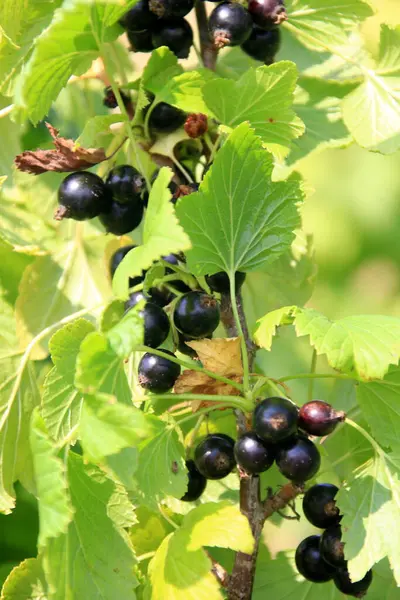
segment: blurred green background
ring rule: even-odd
[[[303,160],[296,166],[314,192],[303,208],[304,230],[313,236],[318,273],[313,293],[308,305],[333,318],[360,313],[376,313],[400,316],[400,153],[387,157],[367,152],[353,145],[343,150],[328,150]],[[36,501],[17,485],[17,508],[11,516],[0,515],[0,583],[10,569],[23,558],[35,555],[38,520]],[[80,90],[61,94],[51,118],[53,125],[63,126],[62,135],[76,138],[81,132],[88,117],[88,106],[92,114],[107,113],[101,103],[102,85],[82,84]],[[282,333],[275,342],[273,352],[260,357],[259,366],[267,370],[271,376],[308,371],[312,354],[306,340],[297,340],[291,331]],[[264,538],[273,552],[294,547],[310,529],[306,522],[295,523],[274,518],[266,527]],[[378,12],[362,26],[369,48],[375,53],[378,44],[380,23],[400,24],[400,0],[370,0]],[[27,124],[22,128],[24,149],[47,145],[48,135],[43,124],[36,130]],[[11,141],[22,132],[14,124],[8,123],[2,137],[10,141],[0,149],[0,164],[10,166]],[[315,397],[329,398],[334,390],[332,382],[318,382],[314,389]],[[299,403],[304,402],[308,394],[307,383],[294,383],[290,388]],[[341,408],[352,408],[355,398],[342,389],[337,405]],[[19,274],[30,259],[20,255],[11,265]],[[10,270],[2,260],[0,276],[10,281]],[[8,293],[10,301],[17,294],[18,274]],[[327,371],[327,364],[322,359],[317,367],[322,371]],[[0,242],[0,258],[8,252]],[[333,471],[327,479],[334,482],[337,476]],[[0,99],[1,107],[7,104],[7,99]],[[269,290],[259,290],[261,295]],[[138,59],[138,69],[142,60]]]

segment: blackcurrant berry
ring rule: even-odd
[[[145,353],[140,362],[138,368],[138,379],[141,386],[150,392],[162,394],[172,389],[176,381],[180,374],[180,366],[166,358],[149,353]],[[164,350],[164,353],[174,356],[172,352]]]
[[[276,463],[281,474],[292,481],[299,482],[303,482],[310,479],[315,476],[319,469],[321,461],[321,458],[317,448],[310,440],[302,436],[298,436],[279,445],[276,454]]]
[[[127,30],[127,36],[131,46],[131,50],[134,52],[142,52],[144,53],[151,52],[154,48],[152,41],[152,31],[147,29],[142,31],[135,31]]]
[[[223,2],[214,9],[209,18],[209,27],[210,33],[216,47],[221,48],[228,45],[233,46],[243,44],[250,35],[252,30],[252,20],[250,14],[244,7],[237,3]]]
[[[171,303],[175,296],[173,293],[168,290],[165,286],[158,287],[160,288],[153,287],[148,290],[149,300],[154,303],[163,308],[164,307]]]
[[[165,133],[174,131],[180,127],[185,122],[186,114],[182,111],[164,102],[160,102],[153,107],[149,119],[149,127],[155,131]]]
[[[346,566],[346,562],[344,554],[344,543],[341,541],[342,533],[340,525],[334,525],[325,530],[321,537],[320,544],[320,551],[323,558],[327,563],[337,568]]]
[[[333,578],[335,584],[338,589],[344,594],[358,598],[363,598],[366,594],[372,582],[373,576],[372,570],[369,570],[366,574],[363,579],[357,582],[352,582],[347,569],[343,568],[338,570],[335,574]]]
[[[193,9],[194,5],[194,0],[150,0],[149,5],[152,12],[156,14],[159,18],[184,17]]]
[[[193,32],[189,23],[184,18],[171,18],[169,19],[161,20],[153,30],[152,42],[155,48],[162,46],[166,46],[179,58],[187,58],[193,42]]]
[[[102,179],[94,173],[88,172],[74,172],[65,177],[60,186],[58,192],[58,199],[60,206],[55,214],[55,220],[61,220],[65,218],[70,218],[80,221],[94,218],[104,211],[109,210],[112,201],[111,197]]]
[[[103,104],[107,107],[111,109],[117,108],[118,104],[116,97],[110,85],[104,89],[104,93]],[[122,101],[126,107],[130,102],[129,97],[124,94],[121,89],[119,90]]]
[[[255,24],[264,29],[270,29],[275,27],[284,21],[287,17],[283,0],[249,0],[248,6],[248,10]]]
[[[111,203],[110,211],[101,213],[99,217],[101,222],[108,233],[112,233],[119,236],[129,233],[135,229],[140,223],[142,219],[144,209],[142,204],[120,204],[115,201]]]
[[[247,432],[240,437],[235,444],[234,453],[237,464],[244,469],[247,473],[256,474],[266,471],[272,466],[275,456],[275,450],[273,446],[265,443],[257,436],[255,432]]]
[[[141,202],[140,195],[146,187],[145,181],[142,175],[133,167],[129,165],[120,165],[113,168],[109,173],[105,183],[113,198],[117,202],[121,204],[134,204],[139,205]]]
[[[111,258],[110,263],[110,273],[112,279],[117,268],[129,251],[136,247],[135,245],[129,245],[120,248],[114,252]],[[142,283],[145,274],[143,271],[141,276],[129,277],[129,287],[133,287],[138,284]]]
[[[339,508],[336,506],[335,497],[339,490],[335,485],[326,483],[327,484],[316,484],[307,491],[303,499],[303,511],[305,516],[310,523],[316,527],[324,529],[337,524],[341,520]]]
[[[164,342],[168,336],[170,326],[168,317],[162,308],[151,302],[147,302],[142,313],[144,317],[144,344],[149,347],[156,348]]]
[[[271,397],[262,401],[256,406],[253,416],[253,426],[257,434],[262,440],[272,443],[278,443],[294,435],[297,431],[298,409],[292,402],[285,398],[277,397]]]
[[[275,60],[275,56],[280,49],[281,41],[281,34],[280,29],[264,30],[254,25],[250,36],[241,46],[242,50],[252,58],[262,62],[270,66]]]
[[[230,290],[230,284],[229,277],[227,273],[222,271],[214,274],[215,275],[207,275],[205,278],[207,283],[212,291],[220,293],[229,294]],[[239,271],[235,273],[235,289],[237,293],[242,286],[245,280],[246,274]]]
[[[315,583],[323,583],[332,579],[335,573],[335,568],[325,562],[322,557],[319,548],[320,536],[316,535],[312,535],[304,539],[299,545],[296,550],[295,557],[296,566],[300,574],[306,579]]]
[[[299,415],[299,427],[309,434],[316,436],[325,436],[331,433],[336,427],[338,423],[343,421],[346,415],[341,411],[339,412],[335,411],[331,405],[322,401],[316,400],[307,403],[300,408]]]
[[[179,261],[178,257],[174,254],[170,254],[162,257],[163,261],[175,266],[178,266],[179,262]],[[169,274],[173,272],[173,270],[167,267],[165,270],[166,274]]]
[[[120,22],[123,27],[128,30],[137,32],[152,28],[158,22],[158,18],[154,13],[150,11],[148,0],[139,0],[123,17]]]
[[[220,312],[219,305],[215,298],[204,293],[196,291],[192,291],[182,295],[176,303],[173,317],[176,328],[182,333],[193,338],[203,338],[213,333],[219,324],[220,316]]]
[[[221,479],[225,477],[231,472],[235,465],[234,450],[234,440],[226,434],[210,434],[196,447],[195,454],[195,463],[198,470],[206,479]]]
[[[191,502],[197,500],[201,496],[205,489],[207,484],[207,480],[197,469],[194,461],[191,460],[186,461],[186,466],[188,470],[188,486],[187,491],[181,499],[182,501]]]

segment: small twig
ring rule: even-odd
[[[258,348],[256,344],[252,341],[249,333],[245,316],[242,297],[241,292],[239,292],[236,297],[236,302],[240,321],[248,352],[249,360],[249,368],[252,372],[256,352]]]
[[[269,494],[263,503],[265,519],[269,518],[274,512],[277,512],[283,509],[291,503],[296,497],[304,492],[305,487],[303,483],[296,483],[290,482],[282,487],[278,492],[273,495]]]
[[[197,0],[195,6],[196,17],[198,26],[200,41],[200,51],[204,66],[211,70],[215,70],[217,60],[218,52],[209,36],[207,15],[205,7],[205,2],[202,0]]]
[[[232,309],[230,294],[222,294],[220,306],[221,310],[221,320],[227,333],[228,337],[237,337],[238,333]]]
[[[209,551],[205,550],[205,552],[212,563],[212,567],[211,571],[216,578],[219,583],[222,587],[227,588],[229,583],[229,575],[225,568],[212,557]]]

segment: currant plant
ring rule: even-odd
[[[356,597],[400,599],[400,317],[363,314],[332,319],[314,308],[315,261],[310,238],[302,229],[302,209],[313,192],[299,171],[302,159],[325,149],[357,145],[386,159],[400,149],[400,27],[383,23],[375,51],[364,39],[376,0],[242,0],[217,3],[198,0],[2,0],[0,8],[0,176],[0,274],[1,332],[0,499],[3,539],[0,543],[2,600],[223,600],[284,600]],[[349,178],[331,162],[329,180]],[[29,506],[30,522],[24,522],[24,507]],[[385,194],[383,177],[378,193]]]

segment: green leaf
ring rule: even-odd
[[[288,0],[286,6],[289,20],[283,25],[298,38],[300,42],[312,50],[322,51],[326,50],[330,51],[331,47],[338,49],[347,42],[348,34],[356,28],[360,22],[373,14],[372,8],[363,0],[335,0],[335,2],[328,2],[324,0]]]
[[[345,544],[345,553],[351,578],[356,581],[360,580],[371,567],[382,559],[387,556],[398,586],[400,585],[400,566],[398,558],[398,538],[395,532],[400,531],[400,465],[398,456],[387,455],[382,452],[361,467],[356,473],[354,478],[345,489],[340,489],[336,500],[344,516],[341,523],[343,531],[343,540]]]
[[[132,547],[125,533],[117,527],[108,515],[109,504],[114,500],[115,485],[96,469],[84,466],[81,457],[70,453],[68,460],[68,476],[71,499],[74,511],[74,518],[68,529],[67,533],[48,541],[43,558],[46,576],[51,592],[51,600],[58,600],[88,598],[92,600],[103,600],[107,598],[122,598],[126,600],[135,600],[134,588],[138,585],[133,573],[134,559]]]
[[[122,359],[113,351],[107,338],[102,333],[94,332],[87,336],[81,345],[80,352],[77,359],[76,368],[75,384],[77,388],[86,393],[101,392],[107,394],[115,395],[120,403],[131,404],[131,392],[124,369],[124,365]]]
[[[143,239],[143,244],[128,253],[117,268],[113,278],[113,287],[115,294],[119,297],[124,298],[128,297],[129,283],[129,277],[141,274],[142,270],[148,269],[154,261],[160,258],[161,256],[188,250],[191,246],[189,238],[177,220],[174,208],[170,201],[171,195],[168,187],[172,174],[171,170],[167,168],[162,168],[151,189],[148,206],[144,222]]]
[[[116,325],[118,324],[124,315],[125,311],[125,303],[122,301],[117,299],[112,301],[105,309],[101,316],[100,324],[100,328],[103,333],[106,333]]]
[[[99,115],[91,118],[86,124],[84,129],[79,137],[76,141],[76,144],[86,148],[95,147],[103,147],[107,142],[107,138],[110,134],[110,125],[123,122],[124,118],[121,114],[114,114],[110,115]]]
[[[111,347],[115,353],[122,358],[128,357],[137,346],[143,344],[144,338],[144,327],[143,314],[138,310],[139,306],[138,304],[137,306],[130,310],[128,312],[118,323],[107,332],[107,338]]]
[[[82,409],[80,425],[80,437],[84,450],[85,457],[95,463],[101,463],[104,458],[116,454],[122,449],[137,446],[145,439],[151,438],[157,434],[159,427],[156,418],[136,408],[118,403],[112,396],[99,395],[93,396],[86,396]]]
[[[363,67],[364,83],[345,98],[342,105],[344,122],[359,145],[368,149],[386,154],[392,153],[400,148],[400,101],[399,97],[400,83],[400,27],[392,29],[383,24],[381,31],[380,50],[379,59],[375,70]]]
[[[36,41],[34,50],[27,64],[21,80],[21,96],[22,102],[31,121],[36,124],[47,114],[51,105],[67,82],[71,75],[79,75],[83,73],[90,67],[91,63],[98,55],[96,42],[90,30],[90,6],[86,4],[72,3],[57,10],[51,24]]]
[[[164,600],[168,598],[175,600],[186,600],[191,597],[197,600],[222,600],[223,597],[218,584],[214,576],[211,572],[212,563],[203,550],[188,551],[187,546],[189,539],[188,533],[179,531],[177,533],[171,534],[162,542],[149,566],[149,573],[152,587],[151,600]]]
[[[400,319],[394,317],[373,315],[363,315],[343,318],[333,322],[312,309],[303,309],[297,312],[295,319],[296,332],[298,336],[309,335],[311,344],[316,350],[318,354],[326,354],[329,364],[333,368],[346,373],[350,373],[364,380],[381,379],[385,376],[391,364],[397,364],[400,357]]]
[[[76,369],[76,360],[82,343],[86,336],[94,331],[94,325],[82,318],[67,324],[61,329],[54,334],[50,340],[49,345],[52,361],[62,375],[71,378]]]
[[[54,538],[61,534],[65,533],[72,518],[73,513],[67,489],[66,472],[64,464],[57,455],[58,449],[54,447],[49,437],[43,420],[36,409],[32,419],[30,439],[33,457],[39,511],[40,527],[38,545],[43,548],[49,538]]]
[[[304,133],[304,125],[291,108],[293,101],[293,94],[297,79],[297,71],[295,65],[288,61],[282,61],[269,67],[263,66],[249,69],[238,81],[223,79],[215,79],[204,85],[203,93],[206,104],[223,124],[233,128],[246,121],[254,128],[256,134],[260,136],[266,148],[276,156],[282,158],[288,153],[291,141]]]
[[[218,78],[212,71],[205,69],[200,70],[187,72],[174,77],[157,93],[155,102],[165,102],[175,106],[186,112],[191,112],[207,114],[213,116],[212,112],[203,99],[203,87],[208,82]]]
[[[173,531],[172,527],[163,517],[159,512],[154,512],[143,506],[138,506],[136,510],[136,514],[138,522],[131,527],[129,534],[137,555],[146,554],[157,550],[161,543],[167,535]]]
[[[194,248],[187,253],[188,267],[196,275],[212,274],[222,270],[227,272],[265,270],[280,255],[288,249],[294,238],[293,230],[300,224],[297,206],[302,200],[303,194],[297,177],[291,177],[288,181],[276,183],[271,182],[272,158],[263,148],[260,140],[247,124],[244,123],[235,129],[216,156],[212,167],[201,185],[198,193],[182,198],[176,208],[180,222],[191,239]]]
[[[195,508],[185,518],[182,526],[190,531],[190,540],[187,550],[192,551],[197,550],[204,546],[217,546],[222,548],[226,548],[251,554],[254,548],[254,540],[248,520],[241,512],[237,505],[233,505],[228,501],[204,504]]]
[[[360,384],[357,388],[357,400],[361,407],[364,416],[375,437],[382,447],[390,447],[395,450],[400,450],[400,441],[398,433],[400,429],[400,368],[392,368],[382,381],[378,381]]]
[[[1,600],[47,600],[47,586],[41,562],[36,558],[30,558],[22,562],[11,571],[4,584],[1,593]]]
[[[65,317],[84,308],[88,308],[88,314],[96,315],[99,307],[110,294],[109,282],[104,267],[104,251],[108,240],[103,236],[81,239],[78,232],[73,239],[62,246],[59,252],[51,256],[40,256],[25,270],[20,287],[20,292],[16,306],[17,329],[22,348],[47,327],[56,323]],[[40,360],[48,355],[48,337],[39,342],[33,350],[32,357]]]
[[[286,306],[266,314],[263,318],[259,320],[259,325],[254,336],[256,343],[267,350],[271,350],[273,338],[276,334],[277,327],[281,325],[285,325],[293,323],[293,319],[298,309],[296,306]]]
[[[162,91],[174,76],[182,74],[184,72],[182,67],[179,63],[174,53],[164,46],[153,51],[143,73],[141,80],[142,85],[146,90],[150,91],[156,95],[163,92]]]

